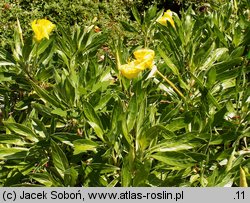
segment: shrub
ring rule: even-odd
[[[162,10],[158,11],[155,5],[140,13],[136,8],[132,7],[135,23],[128,20],[121,21],[120,32],[113,33],[114,39],[107,41],[108,33],[96,31],[93,23],[85,26],[76,25],[68,27],[55,23],[57,27],[47,40],[36,41],[30,36],[23,38],[19,28],[14,30],[14,39],[10,46],[12,50],[0,49],[0,105],[1,109],[0,126],[0,186],[165,186],[247,186],[249,182],[249,115],[250,98],[249,85],[249,52],[250,32],[248,16],[246,9],[247,1],[242,1],[235,5],[230,2],[222,5],[219,10],[209,10],[205,12],[194,11],[191,7],[177,15],[168,11],[164,17],[169,17],[165,22],[157,20],[163,14]],[[135,64],[136,76],[131,80],[124,77],[120,67],[124,64]]]

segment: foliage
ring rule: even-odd
[[[0,17],[0,27],[4,29],[0,29],[0,37],[1,45],[7,47],[11,38],[12,38],[15,25],[16,19],[19,18],[25,36],[31,34],[29,28],[32,21],[36,19],[43,18],[47,18],[47,19],[62,25],[64,27],[74,26],[76,24],[81,25],[90,25],[92,20],[97,17],[96,23],[101,29],[110,30],[114,24],[115,24],[120,20],[129,18],[127,10],[132,3],[120,0],[116,0],[111,2],[107,0],[47,0],[5,0],[0,2],[0,10],[1,8]],[[121,9],[116,9],[118,7]]]
[[[135,7],[131,8],[135,21],[132,27],[129,20],[121,20],[119,31],[110,43],[107,32],[96,32],[94,23],[90,21],[83,26],[75,25],[71,28],[56,23],[56,29],[48,39],[44,38],[39,43],[29,36],[23,36],[20,27],[14,30],[14,42],[10,44],[12,50],[0,49],[0,102],[1,108],[0,139],[0,186],[7,186],[142,186],[245,186],[250,183],[249,170],[250,166],[249,151],[250,121],[249,60],[250,23],[247,11],[249,1],[242,1],[235,4],[224,2],[218,11],[196,12],[191,8],[181,12],[181,17],[173,14],[174,28],[168,21],[166,25],[157,24],[157,19],[163,14],[163,10],[158,12],[156,5],[141,13]],[[127,80],[119,73],[117,59],[124,65],[137,48],[149,48],[155,51],[155,69],[142,71],[134,80]],[[179,94],[174,87],[181,91]]]

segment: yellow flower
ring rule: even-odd
[[[146,68],[150,68],[150,70],[153,66],[153,62],[155,54],[155,53],[153,50],[144,48],[145,49],[141,49],[137,50],[133,53],[135,58],[135,60],[123,65],[119,65],[120,63],[118,60],[118,68],[123,76],[124,76],[129,79],[131,79],[137,77],[141,71],[145,70]]]
[[[39,20],[34,20],[31,25],[32,26],[32,30],[33,30],[35,34],[35,38],[37,41],[41,41],[44,37],[45,38],[49,39],[49,35],[55,27],[55,25],[51,22],[49,20],[43,19],[37,19]]]
[[[136,66],[136,62],[134,61],[131,62],[120,66],[119,69],[120,70],[122,75],[127,78],[130,79],[137,77],[142,70],[140,69]]]
[[[155,52],[153,50],[144,48],[145,49],[141,49],[137,50],[133,53],[136,60],[142,70],[146,69],[147,68],[151,69],[153,66],[153,62],[155,54]]]
[[[157,23],[158,22],[163,25],[167,25],[167,21],[171,23],[170,24],[175,28],[175,26],[174,22],[172,18],[172,12],[171,10],[167,10],[163,15],[164,16],[162,16],[157,19]]]

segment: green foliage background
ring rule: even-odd
[[[74,24],[83,25],[89,25],[94,17],[98,17],[98,26],[103,28],[108,29],[112,26],[112,24],[116,23],[121,19],[125,19],[129,17],[128,13],[128,9],[134,2],[119,0],[111,1],[105,0],[101,1],[97,0],[74,0],[70,1],[60,0],[5,0],[0,2],[0,6],[1,10],[0,15],[1,20],[0,23],[1,30],[0,31],[0,38],[2,46],[6,46],[13,35],[13,31],[15,26],[16,18],[18,17],[22,26],[25,35],[31,35],[30,26],[31,22],[35,19],[41,18],[45,17],[54,22],[63,26],[73,26]]]
[[[116,3],[122,5],[120,1],[111,2],[105,1],[74,1],[79,7],[69,6],[68,1],[5,1],[10,4],[10,8],[1,13],[1,23],[5,28],[1,29],[0,72],[0,186],[145,186],[187,186],[198,187],[247,186],[250,182],[249,168],[250,164],[249,154],[250,118],[249,41],[250,43],[249,1],[203,1],[183,1],[181,13],[173,16],[176,29],[168,25],[164,26],[156,22],[157,18],[162,15],[163,10],[156,6],[139,7],[143,1],[122,1],[131,5],[131,9],[115,9]],[[155,67],[180,90],[185,97],[180,97],[159,75],[147,70],[131,81],[125,78],[117,71],[117,56],[124,64],[132,57],[133,50],[147,46],[156,51]],[[45,39],[38,43],[33,40],[30,22],[45,15],[58,26],[49,39]],[[16,17],[18,17],[22,28],[18,27]],[[101,27],[101,32],[95,30],[95,26]],[[97,21],[92,21],[97,15]]]
[[[97,25],[102,28],[109,30],[121,20],[133,18],[130,8],[135,5],[141,13],[151,5],[155,3],[158,7],[158,9],[167,8],[178,10],[182,8],[186,8],[191,5],[195,8],[199,8],[208,2],[213,6],[218,6],[221,1],[205,0],[200,1],[192,0],[187,1],[169,0],[153,0],[149,1],[137,0],[116,0],[112,1],[106,0],[70,0],[72,1],[64,0],[2,0],[0,3],[0,27],[2,28],[0,31],[0,38],[1,46],[7,47],[12,38],[15,25],[16,19],[19,18],[25,36],[31,34],[30,27],[31,22],[36,19],[45,17],[54,22],[63,26],[73,26],[74,24],[83,25],[90,24],[92,19],[97,16],[98,20]]]

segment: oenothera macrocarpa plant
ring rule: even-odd
[[[0,81],[3,88],[1,94],[2,116],[4,127],[1,131],[1,149],[0,158],[7,163],[1,168],[3,177],[1,184],[5,186],[29,183],[41,184],[47,186],[63,186],[88,185],[92,181],[91,177],[96,171],[91,172],[93,167],[89,167],[84,163],[91,161],[98,148],[102,149],[105,142],[109,143],[108,138],[104,135],[106,126],[102,122],[97,112],[105,117],[106,105],[114,94],[107,89],[112,83],[112,79],[106,66],[107,59],[100,61],[97,54],[99,48],[105,41],[107,35],[100,33],[94,33],[93,26],[84,28],[75,27],[72,34],[66,34],[64,29],[57,25],[55,34],[50,33],[54,25],[46,20],[37,20],[32,23],[35,40],[33,38],[23,39],[20,25],[15,34],[15,41],[12,54],[1,50],[1,75],[4,79]],[[118,168],[105,162],[103,163],[96,163],[96,167],[107,164],[103,170],[107,170],[114,174]],[[100,176],[100,185],[108,185],[107,181],[103,183],[104,178]],[[17,179],[8,178],[9,174],[16,174]],[[88,156],[82,159],[83,153]],[[18,162],[14,168],[10,166]],[[85,173],[81,171],[86,167]]]
[[[229,180],[232,176],[229,171],[239,170],[239,159],[243,164],[247,162],[247,156],[240,156],[235,151],[241,151],[242,143],[244,148],[249,148],[248,143],[242,142],[247,130],[247,115],[244,110],[249,107],[249,102],[245,103],[246,99],[249,95],[246,90],[249,83],[245,79],[247,72],[247,61],[243,54],[247,49],[248,38],[249,29],[244,29],[250,23],[245,20],[241,19],[241,25],[238,24],[240,20],[236,15],[225,15],[216,11],[210,14],[197,17],[191,8],[182,13],[181,19],[174,15],[175,25],[176,29],[170,29],[164,26],[159,25],[159,31],[155,36],[157,40],[161,41],[157,49],[165,64],[159,68],[163,73],[168,74],[170,79],[174,81],[178,81],[182,89],[185,93],[184,117],[188,125],[185,132],[208,133],[210,136],[207,145],[200,149],[202,153],[213,157],[213,158],[204,160],[205,165],[201,167],[201,185],[209,185],[208,180],[216,175],[218,168],[224,168],[228,173],[225,175]],[[213,151],[213,145],[223,145],[228,151],[225,166],[217,166],[211,174],[205,169],[222,158],[215,158],[220,156],[221,151]],[[229,3],[220,8],[225,11],[232,11],[233,4]],[[228,115],[237,115],[241,118],[239,123],[240,127],[235,125],[235,120]],[[222,142],[212,142],[215,138],[224,137]],[[230,133],[235,135],[234,139],[227,137]],[[237,32],[234,31],[234,25],[237,25]],[[234,127],[228,129],[227,126],[232,124]],[[228,30],[225,32],[220,31],[219,28]],[[218,23],[225,24],[217,27]],[[232,143],[231,147],[225,143]],[[246,95],[240,98],[239,94]],[[231,25],[230,21],[236,22]],[[230,32],[230,38],[229,36],[226,32]],[[239,104],[240,100],[245,102]]]
[[[33,36],[27,39],[23,39],[21,26],[17,18],[17,27],[14,31],[14,41],[12,45],[12,53],[10,53],[6,50],[1,50],[1,74],[3,74],[3,79],[1,84],[5,90],[3,94],[4,96],[4,106],[3,111],[4,119],[7,120],[10,115],[19,117],[18,122],[24,121],[28,114],[26,113],[31,111],[31,103],[34,99],[34,95],[32,91],[31,81],[35,81],[37,83],[42,86],[47,87],[46,83],[51,77],[53,68],[51,59],[54,53],[54,48],[53,35],[49,39],[43,40],[41,39],[39,42],[34,40]],[[49,33],[47,33],[46,36],[47,38]]]
[[[249,30],[247,17],[240,17],[239,13],[245,4],[240,3],[236,11],[230,2],[221,7],[226,12],[216,11],[199,15],[190,9],[182,13],[180,17],[176,14],[167,10],[158,12],[155,6],[141,14],[133,7],[133,12],[137,26],[131,27],[127,20],[121,24],[131,33],[127,39],[126,32],[117,35],[118,40],[113,47],[106,41],[107,35],[102,31],[95,32],[95,25],[86,27],[75,26],[70,29],[63,28],[54,21],[56,27],[49,33],[41,27],[36,28],[42,32],[29,38],[22,38],[20,25],[16,32],[12,52],[0,50],[0,102],[1,106],[0,125],[0,186],[24,186],[28,185],[51,186],[247,186],[249,182],[249,88],[248,74]]]
[[[162,149],[157,148],[160,152],[149,156],[164,163],[162,167],[177,167],[172,161],[173,154],[176,156],[182,155],[169,152],[176,151],[180,151],[197,161],[196,163],[199,169],[199,173],[195,173],[191,176],[193,184],[210,185],[219,185],[232,184],[233,174],[240,172],[240,163],[246,167],[249,163],[248,155],[241,156],[241,147],[248,149],[249,145],[247,141],[248,123],[248,114],[246,110],[249,106],[249,102],[244,103],[249,99],[249,93],[246,88],[249,84],[246,79],[248,62],[244,54],[248,49],[247,44],[249,40],[248,34],[250,29],[244,29],[249,23],[244,19],[239,27],[237,32],[233,32],[233,24],[227,31],[231,32],[233,38],[229,38],[227,34],[218,31],[216,24],[222,20],[216,21],[214,25],[210,15],[204,15],[197,19],[194,12],[191,8],[187,11],[182,13],[182,19],[175,15],[173,16],[174,26],[167,22],[171,19],[166,13],[161,17],[157,17],[159,24],[155,23],[150,29],[153,30],[152,44],[157,45],[156,52],[156,63],[159,75],[163,77],[167,76],[167,83],[174,89],[171,83],[175,86],[179,86],[181,92],[184,92],[179,101],[171,95],[167,88],[161,84],[155,93],[159,93],[159,88],[164,99],[158,103],[154,101],[157,109],[161,109],[159,117],[155,115],[154,120],[164,125],[165,129],[169,130],[175,134],[168,135],[174,139],[176,133],[180,139],[184,134],[188,140],[191,134],[195,136],[195,139],[204,139],[205,142],[199,146],[197,151],[193,151],[198,146],[191,146],[195,143],[191,139],[186,143],[179,143],[178,147],[168,148],[164,148],[165,140],[168,145],[171,141],[163,139]],[[142,72],[140,66],[133,60],[128,60],[128,52],[124,46],[117,43],[117,48],[116,52],[118,61],[118,67],[122,75],[131,80],[128,84],[121,76],[122,84],[130,96],[134,97],[138,96],[138,85],[142,90],[149,85],[149,80],[145,80],[149,72]],[[135,134],[135,152],[127,155],[136,158],[141,157],[139,140],[144,137],[143,133],[139,135]],[[217,145],[228,150],[224,158],[225,164],[217,165],[217,161],[222,161],[222,151],[218,150],[213,151]],[[218,177],[218,170],[225,170],[226,174],[220,175],[220,181],[214,181],[210,182],[213,177]],[[227,15],[227,22],[234,20],[236,23],[240,21],[234,16]],[[225,19],[222,15],[215,11],[212,18]],[[123,167],[136,171],[136,166],[131,163]],[[154,139],[147,134],[151,138],[150,147],[154,148]],[[223,9],[231,8],[233,4],[228,4],[224,5]],[[125,65],[119,68],[120,57]],[[153,83],[159,84],[156,73]],[[153,98],[157,98],[154,94],[150,94],[146,97]],[[208,169],[215,165],[214,170],[210,173]],[[154,133],[155,139],[158,139],[159,134]],[[235,138],[228,136],[230,133],[234,134]],[[240,114],[240,121],[235,121]],[[230,46],[233,41],[234,47]],[[138,23],[140,19],[137,15]],[[169,96],[164,96],[165,92]],[[135,130],[139,127],[135,125]],[[149,154],[145,153],[145,158]],[[127,73],[133,73],[128,76]],[[165,103],[164,107],[161,102]],[[231,128],[227,127],[232,124]],[[237,40],[238,44],[234,44]],[[209,160],[208,156],[212,156]],[[179,167],[183,164],[179,163]],[[154,129],[159,129],[158,126]]]

